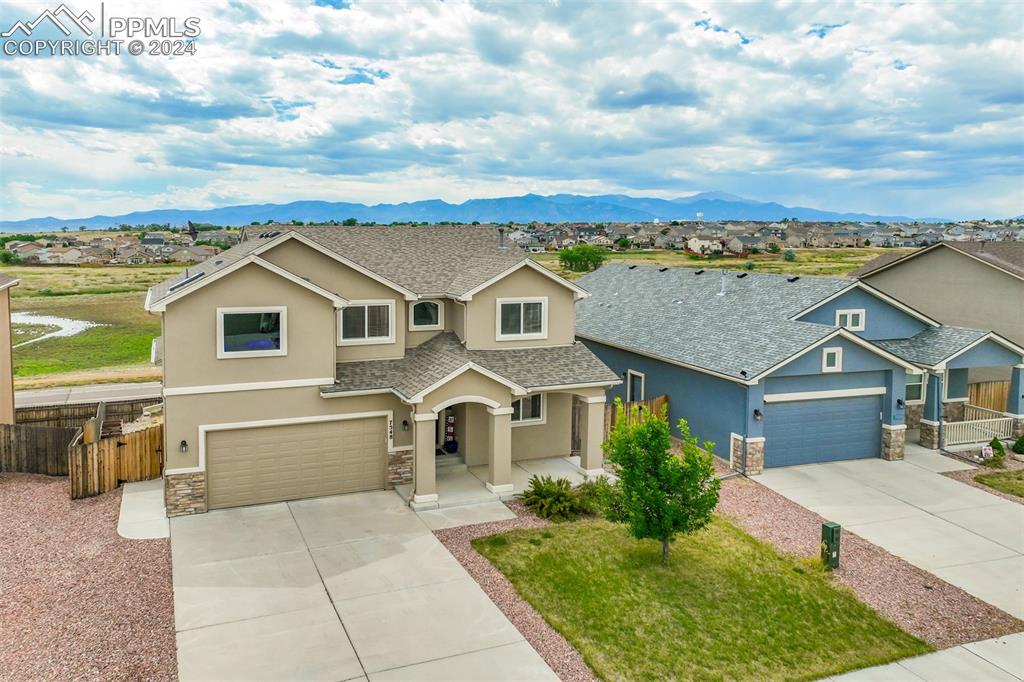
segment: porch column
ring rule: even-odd
[[[765,407],[764,396],[764,384],[760,382],[747,387],[744,422],[745,434],[743,439],[742,454],[738,461],[734,459],[734,468],[749,476],[761,474],[764,467],[765,439],[764,434]]]
[[[595,478],[606,474],[603,465],[604,459],[603,446],[606,398],[602,396],[582,397],[578,399],[583,403],[581,431],[582,441],[580,452],[580,466],[589,478]]]
[[[904,413],[905,407],[900,406],[905,395],[905,370],[887,370],[886,375],[886,392],[883,398],[883,417],[881,443],[881,457],[885,460],[902,460],[904,456],[906,435],[906,425],[904,421]]]
[[[936,449],[940,448],[939,425],[942,418],[943,375],[939,373],[929,373],[927,377],[927,391],[922,418],[920,422],[920,433],[919,444],[930,449]]]
[[[436,492],[435,475],[435,438],[437,413],[430,412],[413,414],[415,427],[414,438],[414,493],[410,507],[414,509],[429,509],[437,507],[438,496]]]
[[[511,474],[511,416],[513,411],[512,407],[491,408],[486,408],[491,417],[489,421],[488,478],[486,485],[488,490],[496,494],[504,494],[513,492],[513,486]]]
[[[1013,434],[1016,439],[1024,435],[1024,364],[1018,364],[1011,369],[1011,375],[1007,397],[1007,413],[1015,418]]]

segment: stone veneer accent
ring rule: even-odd
[[[736,471],[742,471],[743,459],[743,442],[742,438],[735,438],[730,436],[730,452],[731,468]]]
[[[1024,436],[1024,416],[1017,416],[1013,424],[1012,435],[1015,439],[1019,438]]]
[[[964,420],[966,401],[958,401],[956,402],[951,402],[943,403],[943,411],[944,421],[951,422],[958,422]]]
[[[195,473],[173,474],[165,475],[165,488],[164,495],[166,512],[169,517],[207,512],[206,485],[206,472],[193,472]]]
[[[883,424],[882,437],[882,448],[881,455],[882,459],[890,461],[900,460],[904,459],[904,455],[906,438],[906,427],[903,425],[898,425],[892,426]]]
[[[413,473],[414,450],[412,449],[389,453],[387,465],[387,479],[386,483],[389,488],[393,488],[397,485],[413,483],[414,478]]]
[[[905,407],[904,421],[908,429],[914,429],[918,428],[920,421],[923,416],[924,407],[924,403],[917,403],[915,404],[907,404]]]
[[[920,422],[919,431],[920,435],[919,444],[924,447],[930,449],[938,449],[939,445],[939,427],[937,423],[922,419]]]
[[[746,446],[746,470],[743,472],[747,475],[756,475],[762,473],[764,462],[764,452],[765,440],[758,440],[756,441],[747,441]]]

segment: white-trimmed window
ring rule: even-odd
[[[628,369],[626,379],[626,402],[637,401],[645,400],[645,374],[634,370]]]
[[[538,393],[513,401],[512,406],[513,411],[511,417],[512,426],[532,424],[540,424],[544,423],[546,418],[545,411],[545,402],[543,394]]]
[[[444,307],[443,302],[434,300],[425,300],[409,302],[409,329],[413,331],[443,330],[444,326]]]
[[[907,370],[906,378],[905,402],[914,403],[923,402],[925,397],[925,378],[927,375],[923,373],[919,374],[914,374]]]
[[[287,308],[282,306],[267,306],[265,307],[237,307],[217,309],[217,358],[222,359],[283,356],[287,355]]]
[[[361,300],[352,302],[339,311],[338,330],[338,345],[362,345],[395,343],[395,300]]]
[[[500,298],[496,300],[496,340],[516,340],[543,339],[547,338],[547,313],[548,301],[547,297],[535,297],[531,298]]]
[[[823,348],[822,359],[822,373],[829,373],[842,372],[842,358],[843,350],[841,347]]]
[[[850,331],[864,331],[866,327],[866,313],[864,309],[840,309],[835,311],[835,326],[844,328]]]

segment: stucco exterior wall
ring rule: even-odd
[[[467,302],[467,324],[465,341],[468,349],[566,345],[574,342],[575,324],[574,293],[570,289],[527,267],[522,268],[474,295],[471,301]],[[497,298],[523,298],[547,296],[547,339],[496,341]]]
[[[0,423],[14,423],[15,414],[14,409],[12,347],[12,337],[10,315],[10,288],[0,291]]]
[[[250,264],[170,304],[164,314],[164,387],[169,388],[223,384],[295,380],[334,377],[334,309],[331,301],[259,266]],[[283,306],[287,307],[286,326],[287,356],[221,359],[217,358],[217,309],[222,307]]]
[[[565,393],[544,393],[546,415],[544,424],[528,424],[516,425],[513,421],[512,434],[512,461],[559,456],[569,456],[571,449],[572,395]]]
[[[947,247],[938,247],[928,252],[863,278],[867,283],[931,317],[946,324],[994,331],[1019,345],[1024,345],[1024,281]]]
[[[199,425],[247,422],[392,410],[394,414],[394,447],[411,446],[413,441],[412,421],[409,407],[392,394],[386,394],[324,399],[320,397],[318,387],[300,387],[294,388],[165,397],[165,446],[167,470],[199,466]],[[184,439],[188,444],[188,453],[180,453],[180,443]],[[403,431],[401,426],[403,419],[410,422],[409,431]]]

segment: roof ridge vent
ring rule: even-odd
[[[736,275],[737,279],[741,279],[747,277],[747,275],[750,273],[743,272]]]
[[[787,278],[787,282],[792,283],[798,281],[800,278],[800,276],[793,276]]]
[[[706,271],[703,269],[699,269],[693,274],[698,275],[700,275],[704,273]]]
[[[637,265],[636,264],[632,264],[632,265],[627,266],[627,269],[631,270],[636,269]]]
[[[668,270],[668,267],[661,267],[660,269],[659,267],[659,272],[664,272]]]

